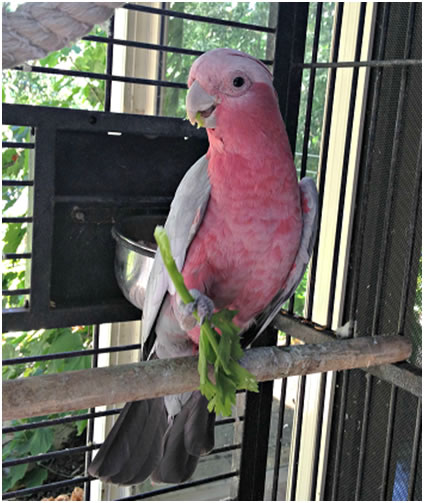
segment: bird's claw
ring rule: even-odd
[[[178,306],[181,316],[180,322],[184,327],[188,327],[190,319],[194,319],[193,314],[196,311],[199,318],[199,325],[202,325],[206,319],[210,320],[215,308],[213,301],[207,296],[203,294],[199,291],[195,289],[191,289],[190,293],[194,299],[192,303],[185,304],[180,301]]]

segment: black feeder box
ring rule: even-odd
[[[4,315],[5,330],[22,330],[123,321],[140,319],[140,310],[130,304],[121,291],[114,273],[115,243],[111,231],[113,225],[125,217],[137,215],[137,240],[154,243],[153,233],[155,226],[164,223],[176,189],[183,176],[193,163],[207,151],[208,143],[205,131],[195,129],[186,120],[123,114],[99,113],[38,107],[4,105],[3,110],[4,123],[19,124],[33,127],[35,134],[35,170],[31,294],[29,308],[12,310]]]

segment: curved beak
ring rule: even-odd
[[[194,125],[197,123],[198,127],[215,128],[216,124],[214,113],[216,106],[216,102],[215,98],[206,92],[197,81],[194,81],[189,89],[186,100],[186,108],[189,121]]]

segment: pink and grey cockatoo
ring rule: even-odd
[[[165,225],[175,260],[195,298],[195,306],[183,306],[169,279],[158,252],[148,282],[142,320],[142,337],[145,357],[168,358],[194,354],[198,348],[199,327],[192,314],[194,307],[201,316],[208,316],[216,309],[228,308],[238,311],[234,321],[241,329],[241,338],[247,330],[259,335],[272,320],[301,280],[312,252],[316,232],[317,194],[314,182],[306,178],[298,182],[287,135],[280,112],[271,74],[264,64],[249,55],[230,49],[215,49],[200,56],[193,64],[188,78],[187,113],[190,121],[206,127],[209,140],[209,151],[194,164],[184,177],[177,190]],[[197,392],[129,403],[124,408],[89,469],[90,473],[107,481],[122,484],[137,484],[152,475],[152,480],[177,483],[186,480],[193,474],[200,456],[209,453],[214,445],[214,414],[208,412],[206,399]]]

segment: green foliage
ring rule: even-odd
[[[236,401],[236,390],[258,391],[258,386],[255,377],[238,363],[244,353],[240,345],[239,328],[231,321],[237,312],[225,309],[212,315],[211,324],[214,328],[209,332],[206,322],[202,325],[199,342],[199,358],[198,367],[200,378],[200,391],[209,400],[208,409],[224,416],[231,416],[232,408]],[[215,384],[210,381],[208,375],[208,364],[214,365]]]
[[[89,79],[79,77],[50,75],[42,73],[8,70],[4,70],[3,75],[3,101],[19,104],[33,104],[66,108],[73,108],[93,110],[104,110],[105,80]],[[59,67],[66,70],[84,71],[98,73],[105,73],[106,63],[106,44],[80,40],[70,47],[51,53],[43,59],[34,63],[43,67],[50,68]],[[90,34],[98,36],[106,36],[105,30],[96,26]]]
[[[21,464],[6,469],[4,474],[2,478],[2,487],[3,493],[13,488],[18,481],[24,478],[28,469],[28,464]]]
[[[91,340],[90,327],[75,327],[17,333],[8,333],[3,335],[2,353],[4,359],[38,355],[44,355],[78,350],[87,348]],[[3,447],[3,459],[20,458],[48,452],[54,448],[54,427],[45,427],[36,429],[20,431],[13,434],[13,438],[5,443]],[[74,358],[65,358],[33,362],[25,364],[3,366],[3,379],[13,379],[66,371],[90,368],[90,356]],[[28,465],[17,465],[8,468],[3,478],[3,492],[18,486],[31,487],[41,484],[48,476],[47,470],[35,463]],[[56,414],[47,416],[12,421],[13,426],[44,420],[62,417],[69,414]],[[86,420],[75,422],[78,436],[84,432],[86,425]],[[78,411],[71,414],[79,414],[84,411]]]
[[[4,358],[15,358],[80,350],[88,347],[91,341],[91,332],[89,327],[62,328],[45,330],[44,329],[27,332],[17,333],[12,332],[4,334],[2,348]],[[12,379],[48,373],[53,373],[88,368],[90,367],[90,356],[83,356],[85,357],[57,359],[33,362],[28,364],[11,365],[3,367],[3,379]]]

